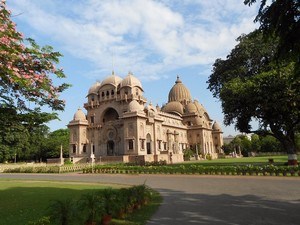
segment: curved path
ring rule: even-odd
[[[133,185],[146,183],[149,186],[159,191],[162,195],[164,200],[160,208],[146,225],[188,225],[203,224],[222,225],[226,224],[231,225],[293,225],[300,224],[300,178],[282,177],[220,176],[176,175],[127,175],[81,174],[74,173],[70,174],[0,174],[0,178],[25,179],[74,181],[125,184]]]

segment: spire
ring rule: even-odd
[[[175,83],[177,84],[178,83],[182,83],[182,82],[179,77],[179,75],[177,75],[177,79]]]

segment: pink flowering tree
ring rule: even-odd
[[[16,132],[20,132],[24,134],[28,133],[33,126],[37,126],[55,118],[55,113],[45,113],[41,112],[41,106],[47,106],[54,111],[64,109],[65,103],[60,97],[60,93],[70,86],[65,83],[56,86],[53,81],[55,78],[55,84],[58,78],[66,78],[63,70],[56,67],[59,62],[59,58],[62,56],[59,52],[55,52],[51,46],[40,47],[33,39],[25,39],[21,33],[16,30],[16,25],[11,19],[11,13],[7,8],[5,0],[1,0],[0,3],[0,114],[1,118],[0,125],[0,162],[1,160],[1,149],[6,149],[2,146],[8,146],[18,142],[11,137],[17,137]],[[10,138],[5,137],[10,133]]]
[[[64,106],[64,101],[59,98],[59,94],[67,88],[68,84],[63,84],[59,86],[54,86],[52,78],[63,78],[66,76],[61,69],[57,69],[55,65],[59,62],[60,53],[53,51],[52,47],[48,46],[42,47],[38,46],[32,39],[25,39],[29,43],[24,44],[24,38],[22,34],[16,30],[16,25],[10,20],[11,12],[7,10],[5,1],[1,1],[0,10],[0,72],[1,76],[0,85],[0,95],[1,103],[14,104],[21,110],[27,110],[25,102],[28,101],[36,103],[38,105],[47,105],[55,110],[63,110]]]

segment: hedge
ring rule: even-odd
[[[172,165],[150,166],[134,166],[123,164],[119,164],[117,165],[97,165],[93,167],[84,168],[82,173],[99,173],[116,174],[114,173],[123,174],[191,174],[206,175],[204,174],[213,175],[269,175],[284,176],[300,176],[300,166],[281,166],[269,165],[259,166],[249,165],[227,166],[205,166],[192,164],[188,165]]]

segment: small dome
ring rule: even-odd
[[[138,87],[142,90],[143,90],[142,87],[141,83],[136,77],[131,74],[133,73],[128,73],[128,75],[124,78],[120,84],[120,88],[127,86],[132,87],[130,88],[134,87]]]
[[[93,94],[97,94],[97,92],[101,85],[101,83],[97,81],[97,82],[93,84],[90,88],[88,92],[88,95]]]
[[[183,106],[180,102],[174,101],[172,101],[168,103],[163,107],[162,111],[169,113],[176,113],[182,115],[183,113]]]
[[[76,121],[86,121],[86,116],[83,111],[79,108],[75,114],[74,115],[73,120]]]
[[[177,79],[174,86],[171,89],[168,96],[168,101],[170,102],[174,101],[183,102],[185,100],[189,102],[192,100],[190,99],[192,99],[189,91],[182,82],[179,78],[179,76],[177,76]]]
[[[194,121],[196,125],[203,125],[203,119],[201,119],[198,115],[195,119],[195,121]]]
[[[198,112],[196,105],[193,103],[191,102],[187,104],[186,109],[188,113],[194,113]]]
[[[122,80],[122,78],[114,74],[114,72],[111,73],[113,74],[107,77],[102,81],[101,86],[108,85],[112,85],[116,87],[118,86],[118,85]]]
[[[221,128],[219,124],[215,121],[212,127],[213,130],[217,131],[221,131]]]
[[[157,110],[155,106],[154,108],[151,102],[149,104],[145,106],[145,110],[149,110],[147,111],[151,110],[156,112]]]
[[[200,104],[196,99],[194,102],[194,104],[196,107],[199,114],[200,115],[202,116],[206,111],[203,106],[204,105]]]
[[[128,111],[130,112],[141,111],[143,108],[143,106],[139,104],[136,100],[132,100],[129,104],[128,107]]]

